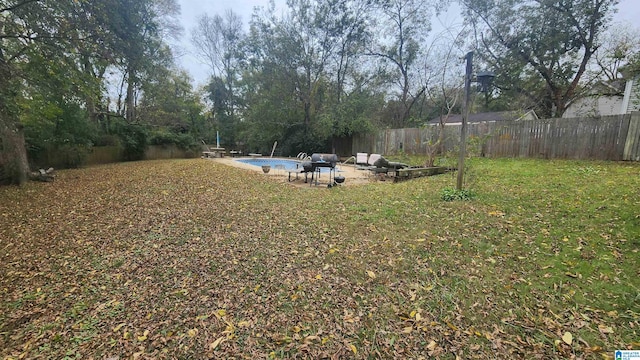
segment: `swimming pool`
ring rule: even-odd
[[[239,159],[235,160],[235,161],[255,166],[260,167],[264,165],[270,165],[273,170],[278,165],[283,165],[285,170],[294,170],[302,167],[301,162],[297,160],[266,158],[249,158],[245,159]],[[331,170],[328,168],[320,168],[321,172],[324,173]],[[340,172],[340,171],[336,166],[336,172]]]
[[[283,165],[286,170],[294,170],[302,165],[300,161],[294,160],[283,159],[263,158],[251,158],[247,159],[238,159],[234,161],[236,161],[247,164],[260,167],[264,165],[270,165],[272,169],[278,165]]]

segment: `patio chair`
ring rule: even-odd
[[[356,156],[355,164],[357,169],[366,169],[369,167],[368,160],[368,154],[366,153],[357,153]]]
[[[378,154],[371,154],[368,159],[367,163],[369,166],[370,167],[375,167],[375,162],[381,158],[382,158],[382,155]]]

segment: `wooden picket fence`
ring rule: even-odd
[[[468,147],[471,155],[491,157],[514,157],[560,159],[583,159],[640,161],[640,112],[630,114],[585,118],[567,119],[563,118],[513,121],[502,121],[468,124]],[[357,135],[352,140],[352,154],[359,152],[390,154],[401,152],[412,154],[427,154],[429,147],[437,141],[440,127],[431,125],[421,128],[387,129],[374,134]],[[460,125],[446,125],[445,131],[444,151],[455,151],[460,143]]]

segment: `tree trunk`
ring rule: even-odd
[[[12,111],[12,107],[15,103],[17,93],[12,85],[12,72],[10,66],[5,60],[3,53],[0,48],[0,184],[22,184],[26,182],[29,169],[24,138],[19,122],[16,111]]]
[[[131,123],[135,121],[135,105],[134,92],[135,82],[134,78],[135,76],[135,72],[133,69],[129,69],[127,79],[127,88],[126,101],[125,99],[126,105],[126,115],[125,115],[127,122]]]
[[[13,120],[7,117],[5,112],[0,112],[0,184],[16,184],[20,185],[26,182],[29,169],[24,138],[22,131],[19,126],[11,125]]]
[[[309,136],[311,124],[311,105],[309,101],[305,101],[304,104],[304,133],[305,139]]]
[[[98,119],[96,107],[96,99],[90,91],[86,96],[85,101],[88,114],[91,123],[96,124],[101,128],[100,124]],[[83,57],[83,62],[85,73],[95,77],[88,59],[89,58]]]

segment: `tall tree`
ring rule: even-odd
[[[202,125],[202,106],[199,98],[193,91],[189,76],[185,71],[173,68],[159,68],[155,70],[153,76],[145,81],[142,85],[143,95],[139,105],[139,118],[142,123],[167,127],[179,133],[191,132],[193,130],[200,132]]]
[[[128,122],[136,122],[136,102],[143,79],[152,67],[159,66],[170,66],[163,60],[167,59],[165,41],[168,36],[178,36],[181,29],[176,22],[176,17],[179,12],[179,7],[175,0],[106,0],[109,5],[107,9],[109,31],[113,34],[111,47],[115,50],[114,54],[118,62],[126,89],[124,115]]]
[[[220,125],[223,132],[223,137],[227,143],[235,143],[236,114],[240,94],[237,86],[242,68],[243,56],[242,45],[245,35],[241,18],[231,10],[226,10],[224,17],[216,14],[212,17],[205,14],[199,18],[196,26],[192,31],[192,41],[200,58],[209,66],[212,76],[209,86],[209,97],[214,102],[213,113],[214,121]]]
[[[333,15],[336,16],[335,21],[334,37],[337,45],[333,55],[329,62],[327,70],[333,84],[332,89],[336,102],[340,103],[341,99],[350,86],[354,86],[367,65],[364,53],[367,39],[371,38],[371,29],[366,25],[371,19],[371,13],[369,10],[371,3],[369,0],[343,0],[335,2],[331,5],[333,9]]]
[[[29,170],[21,128],[19,124],[19,117],[21,110],[19,105],[23,86],[26,80],[21,68],[24,64],[29,63],[28,54],[46,50],[55,56],[55,60],[64,58],[65,54],[64,49],[73,48],[69,44],[70,40],[77,39],[78,35],[76,29],[68,24],[66,15],[72,12],[72,8],[78,5],[72,2],[42,1],[30,0],[1,0],[0,5],[0,182],[23,183]]]
[[[338,40],[346,29],[340,22],[340,18],[334,8],[342,1],[338,0],[313,1],[309,0],[288,0],[289,11],[284,18],[277,18],[272,10],[265,18],[254,17],[251,28],[252,32],[249,43],[252,71],[276,74],[274,80],[282,83],[279,89],[292,91],[280,94],[282,101],[292,100],[296,102],[302,115],[299,119],[292,118],[287,121],[291,127],[298,130],[298,146],[303,147],[305,152],[316,147],[326,139],[319,135],[313,136],[319,125],[319,114],[325,105],[326,96],[329,86],[329,68],[340,43]],[[261,88],[275,89],[274,85],[266,85]]]
[[[445,152],[445,125],[452,114],[458,114],[462,111],[464,76],[463,70],[458,61],[459,54],[463,53],[464,39],[469,31],[463,27],[456,32],[449,28],[438,35],[429,49],[430,63],[425,69],[425,99],[431,111],[426,115],[430,119],[435,117],[439,118],[439,133],[437,141],[426,143],[429,157],[427,166],[433,166],[436,152]]]
[[[122,65],[130,88],[129,94],[134,95],[145,72],[159,63],[148,62],[164,51],[163,41],[167,34],[176,30],[169,19],[178,9],[175,0],[135,0],[69,1],[39,0],[0,0],[0,175],[1,181],[23,182],[28,169],[25,147],[20,135],[20,121],[27,125],[28,130],[38,129],[40,135],[63,137],[85,144],[91,136],[86,119],[97,120],[103,89],[104,75],[109,65]],[[126,101],[133,104],[135,96],[129,96]],[[129,105],[128,112],[135,108]]]
[[[525,99],[525,106],[534,107],[541,116],[561,116],[572,99],[576,96],[581,82],[595,53],[601,44],[601,35],[606,30],[619,0],[459,0],[463,5],[466,19],[476,27],[478,52],[482,59],[500,75],[496,79],[496,86],[501,89],[502,94],[517,100]]]
[[[394,103],[393,118],[390,125],[394,127],[402,127],[406,125],[410,117],[411,108],[424,92],[426,87],[420,85],[416,71],[420,70],[416,65],[424,50],[421,46],[430,30],[430,19],[435,6],[432,1],[414,0],[380,0],[375,12],[379,15],[381,32],[371,44],[368,54],[382,60],[390,69],[390,79],[397,89]]]

